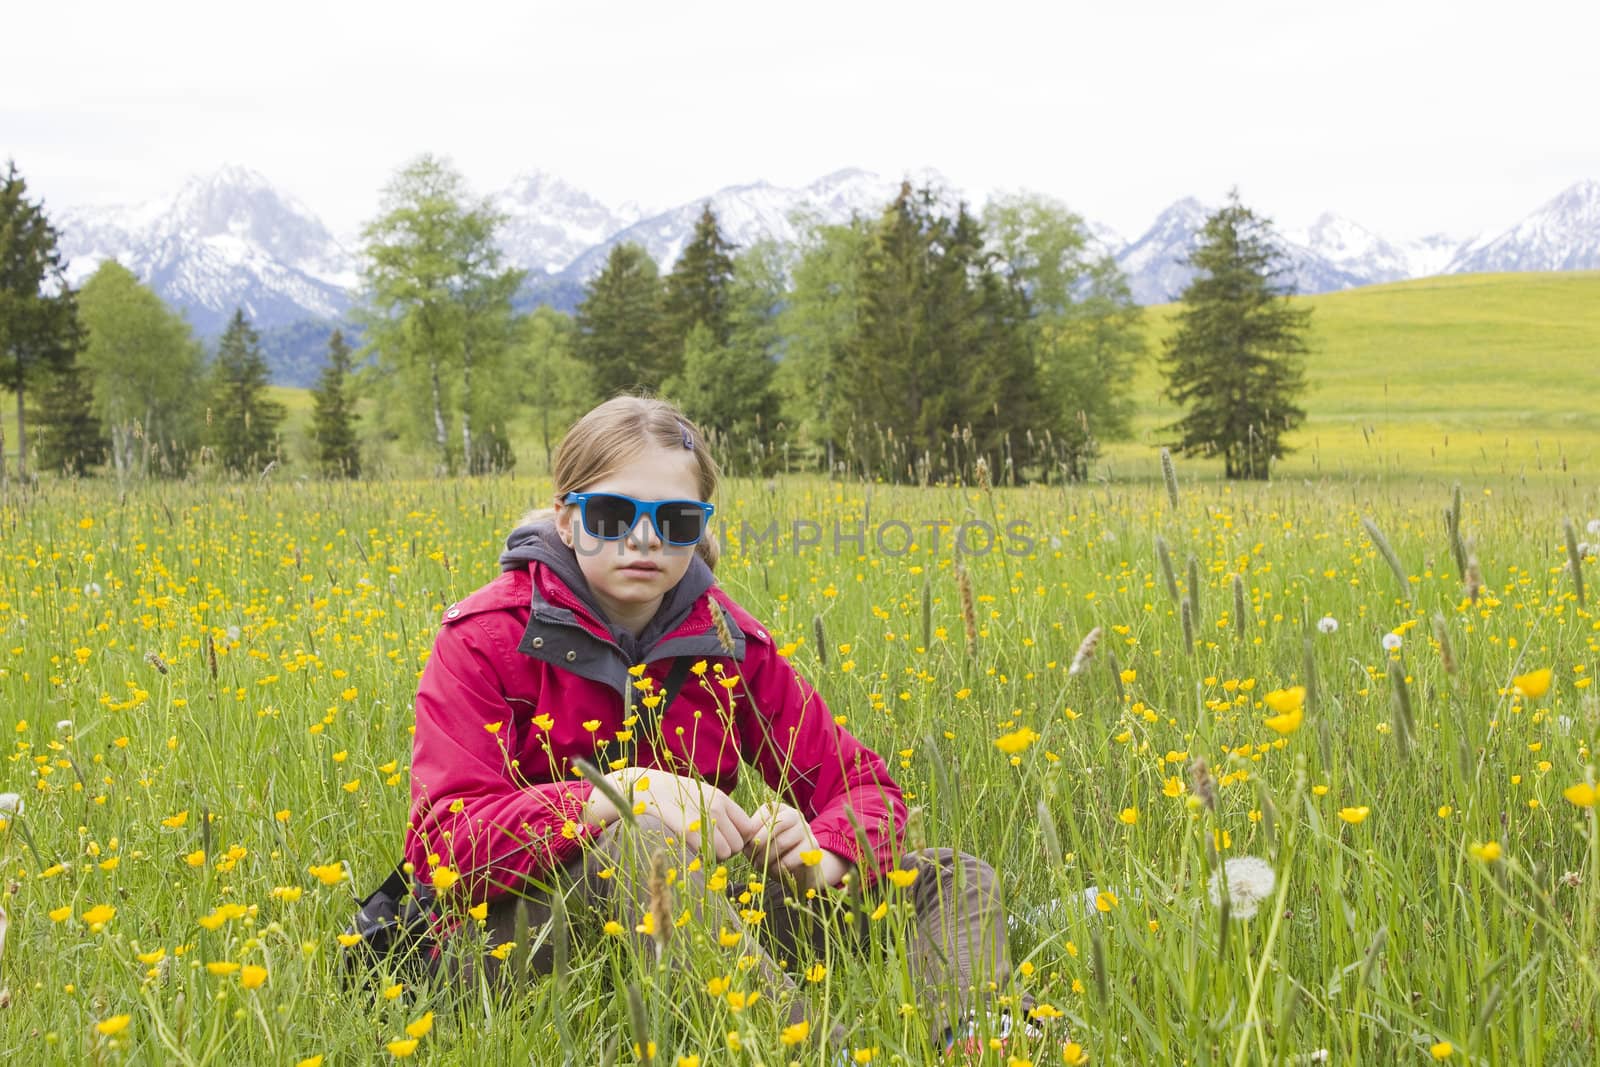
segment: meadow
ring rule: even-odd
[[[727,544],[719,580],[769,626],[848,728],[886,755],[917,811],[912,841],[963,848],[995,864],[1013,917],[1011,1004],[1027,989],[1058,1018],[1053,1038],[987,1052],[990,1063],[1592,1063],[1600,1052],[1600,835],[1593,812],[1600,618],[1594,611],[1600,497],[1593,478],[1555,471],[1462,480],[1417,477],[1227,486],[1179,461],[1176,484],[910,490],[785,476],[724,486],[718,520]],[[808,1015],[798,1030],[714,930],[677,930],[673,967],[581,923],[569,969],[507,1003],[382,978],[372,990],[341,986],[338,942],[357,897],[379,882],[397,858],[407,809],[410,701],[442,610],[493,575],[500,539],[549,484],[538,478],[333,484],[275,476],[233,484],[52,484],[0,496],[0,729],[11,743],[1,844],[9,925],[1,967],[0,1060],[25,1064],[638,1063],[680,1064],[944,1063],[906,989],[901,954],[906,909],[894,892],[852,914],[872,935],[867,952],[796,961]],[[1022,524],[995,550],[871,533],[887,521]],[[740,529],[820,523],[821,546],[739,543]],[[843,1060],[818,1039],[838,1023],[849,1033]],[[1585,561],[1574,574],[1564,528],[1569,518]],[[738,799],[765,800],[760,783],[744,782]],[[1466,576],[1444,511],[1454,509]],[[861,521],[867,541],[834,543]],[[1394,566],[1363,520],[1386,536]]]

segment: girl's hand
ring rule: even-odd
[[[750,815],[758,829],[746,842],[744,852],[751,861],[771,872],[787,871],[793,874],[801,888],[821,890],[838,884],[851,867],[850,862],[840,855],[820,848],[803,814],[797,808],[777,802],[767,802]],[[807,865],[807,853],[820,854],[821,860]]]
[[[690,850],[698,851],[704,838],[709,839],[719,863],[744,849],[750,837],[762,827],[725,793],[709,783],[655,769],[627,767],[605,776],[618,792],[627,797],[631,786],[636,815],[654,815],[669,833],[681,839]],[[606,826],[621,818],[621,814],[601,790],[595,789],[585,806],[582,819],[590,825]]]

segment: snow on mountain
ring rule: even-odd
[[[1145,233],[1121,249],[1116,256],[1117,263],[1127,277],[1134,300],[1141,304],[1157,304],[1176,299],[1195,273],[1183,261],[1189,255],[1210,211],[1193,197],[1177,201],[1164,210]]]
[[[1299,293],[1321,293],[1439,273],[1462,243],[1445,235],[1434,235],[1401,245],[1393,244],[1352,220],[1326,212],[1304,229],[1280,231],[1277,241],[1288,262],[1289,275],[1285,280]],[[1141,237],[1121,249],[1116,259],[1128,277],[1135,300],[1146,305],[1176,299],[1195,273],[1182,261],[1189,255],[1211,209],[1190,197],[1168,207]]]
[[[1600,180],[1585,180],[1572,185],[1508,231],[1491,239],[1481,239],[1461,249],[1445,269],[1450,273],[1505,271],[1552,271],[1600,269]]]
[[[789,244],[801,238],[804,220],[841,224],[857,214],[875,218],[898,193],[902,178],[887,178],[859,169],[845,169],[829,175],[801,188],[783,188],[764,181],[729,187],[642,220],[614,234],[573,261],[562,274],[568,278],[583,283],[600,271],[614,246],[631,241],[643,247],[663,270],[670,269],[693,235],[694,226],[706,204],[715,212],[723,236],[741,248],[766,238]],[[963,195],[935,170],[924,169],[905,176],[915,187],[930,186],[953,201]]]
[[[1373,233],[1354,221],[1329,212],[1321,215],[1306,230],[1284,230],[1283,237],[1288,244],[1299,246],[1342,273],[1372,282],[1396,281],[1413,276],[1406,252]]]
[[[237,306],[259,327],[268,328],[314,317],[337,317],[350,306],[348,290],[356,279],[351,256],[307,208],[276,189],[256,171],[228,165],[211,175],[191,178],[173,198],[131,207],[100,207],[62,213],[59,224],[69,277],[78,285],[106,258],[116,258],[171,304],[185,311],[200,335],[219,334]]]
[[[493,205],[507,217],[499,232],[499,241],[509,263],[536,273],[557,273],[585,251],[636,222],[642,214],[635,203],[614,210],[557,177],[539,170],[518,176],[512,184],[492,197]]]

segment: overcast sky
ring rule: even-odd
[[[423,150],[447,155],[484,194],[530,168],[551,171],[603,200],[666,207],[732,184],[760,180],[795,186],[855,165],[888,175],[933,166],[965,190],[1029,189],[1057,196],[1078,212],[1135,237],[1167,203],[1189,194],[1213,202],[1237,184],[1246,202],[1291,227],[1333,209],[1391,237],[1503,228],[1580,178],[1600,178],[1600,2],[1163,2],[974,0],[968,3],[690,2],[359,3],[348,0],[262,4],[17,1],[6,5],[0,76],[0,156],[13,156],[34,191],[56,206],[137,201],[173,193],[185,177],[232,161],[260,171],[344,232],[374,214],[382,185],[400,164]]]

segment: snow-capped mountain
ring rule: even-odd
[[[1345,275],[1373,282],[1401,280],[1411,276],[1411,267],[1405,252],[1352,220],[1330,212],[1323,214],[1304,230],[1285,230],[1282,236],[1287,243],[1303,249]]]
[[[1141,304],[1157,304],[1175,299],[1195,273],[1183,262],[1189,255],[1210,211],[1193,197],[1178,200],[1164,210],[1145,233],[1121,249],[1115,256],[1118,265],[1127,277],[1134,300]]]
[[[191,178],[173,198],[131,207],[105,207],[65,212],[57,219],[69,276],[78,285],[106,258],[117,258],[169,303],[184,310],[200,335],[219,334],[237,306],[259,327],[274,327],[313,317],[334,318],[347,310],[354,273],[350,254],[306,207],[278,190],[254,170],[229,165],[208,176]]]
[[[1320,293],[1438,273],[1462,243],[1440,234],[1402,245],[1393,244],[1352,220],[1326,212],[1304,229],[1279,231],[1277,240],[1288,261],[1289,275],[1283,280],[1299,293]],[[1185,263],[1212,209],[1193,198],[1186,198],[1168,206],[1144,235],[1122,248],[1117,257],[1137,302],[1148,304],[1175,300],[1195,274]]]
[[[532,171],[520,176],[492,198],[493,206],[507,218],[499,232],[500,245],[510,264],[537,273],[558,273],[584,252],[638,221],[642,211],[632,204],[613,209],[557,177],[541,171]]]
[[[786,188],[763,182],[729,187],[642,220],[614,234],[576,258],[562,273],[567,278],[583,283],[600,271],[614,246],[630,241],[643,247],[663,270],[669,269],[693,236],[694,226],[706,204],[715,212],[722,234],[736,246],[745,247],[764,238],[792,244],[802,236],[801,220],[835,223],[847,222],[855,213],[874,218],[898,193],[902,178],[888,178],[859,169],[845,169],[800,188]],[[936,171],[925,169],[906,176],[916,188],[926,185],[941,192],[952,202],[963,195]]]
[[[1449,273],[1500,271],[1552,271],[1600,269],[1600,180],[1586,180],[1572,185],[1508,231],[1496,237],[1475,242],[1461,249],[1446,268]]]

